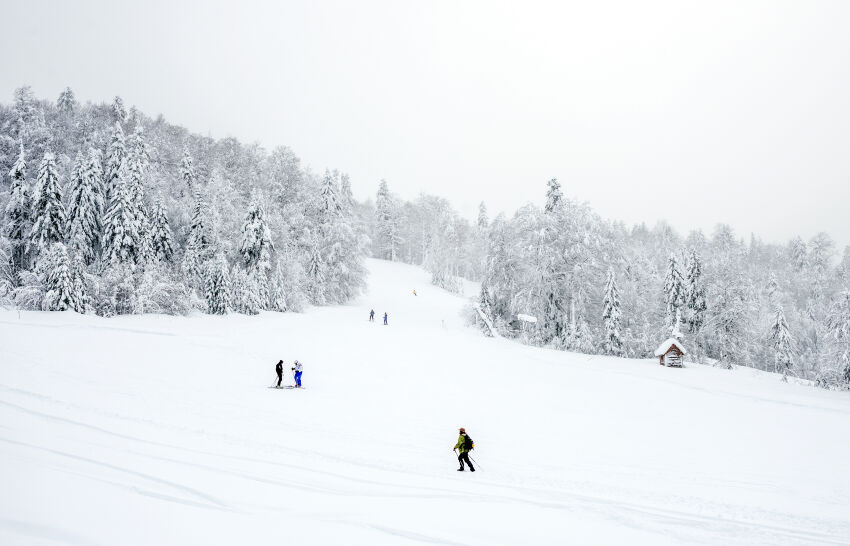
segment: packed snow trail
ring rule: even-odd
[[[486,337],[463,324],[465,300],[428,285],[428,275],[415,267],[370,260],[370,291],[353,305],[311,309],[307,313],[178,317],[156,316],[103,318],[68,314],[0,311],[0,544],[430,544],[469,545],[594,543],[850,544],[850,397],[846,394],[779,382],[777,376],[744,369],[729,371],[694,365],[681,369],[663,369],[653,360],[630,360],[562,353]],[[452,448],[462,425],[475,440],[480,472],[459,474]],[[287,372],[296,358],[304,364],[304,390],[267,389],[276,381],[274,366],[282,357]]]

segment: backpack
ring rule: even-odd
[[[475,448],[474,447],[474,441],[467,435],[465,435],[464,445],[464,449],[468,451],[470,451]]]

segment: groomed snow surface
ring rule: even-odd
[[[556,352],[486,337],[463,324],[464,300],[429,285],[427,273],[413,267],[372,260],[369,293],[350,306],[311,309],[307,313],[177,317],[155,316],[103,318],[66,313],[0,312],[0,544],[156,545],[219,544],[471,544],[733,544],[850,543],[850,395],[779,381],[777,376],[740,368],[730,371],[692,364],[683,369],[661,368],[655,359],[630,360]],[[480,471],[459,473],[451,450],[463,425],[475,441]],[[272,390],[275,362],[303,361],[305,390]],[[367,321],[370,307],[377,311],[374,324]],[[381,325],[383,312],[389,312],[389,326]]]

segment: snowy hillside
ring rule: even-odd
[[[775,375],[740,368],[730,371],[694,365],[669,370],[650,360],[629,360],[544,350],[483,336],[462,324],[464,300],[429,285],[429,275],[415,267],[370,260],[369,292],[353,305],[312,309],[303,314],[96,317],[64,313],[0,311],[0,544],[452,544],[711,543],[715,544],[850,543],[850,395],[780,382]],[[303,361],[305,390],[271,390],[277,359]],[[452,449],[460,425],[475,439],[479,473],[459,473]],[[367,322],[368,309],[389,313],[389,326]]]

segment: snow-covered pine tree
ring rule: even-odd
[[[77,305],[76,311],[82,314],[89,313],[92,309],[92,303],[91,298],[88,292],[88,285],[86,277],[86,266],[84,258],[81,254],[77,253],[72,257],[71,275],[75,297]]]
[[[70,87],[66,87],[60,94],[57,100],[57,109],[63,114],[67,115],[73,113],[76,108],[77,104],[74,93]]]
[[[250,315],[257,315],[267,304],[261,300],[258,294],[259,290],[255,279],[251,274],[240,267],[234,266],[231,271],[231,302],[233,310],[238,313]]]
[[[695,249],[691,247],[687,265],[686,308],[687,306],[686,320],[690,334],[697,334],[704,323],[707,309],[705,288],[702,276],[702,266],[700,257]]]
[[[111,204],[104,218],[103,251],[104,259],[114,264],[128,264],[132,267],[143,260],[143,244],[133,206],[128,195],[129,189],[124,179],[125,175],[123,169],[113,186]]]
[[[486,205],[484,201],[480,202],[476,224],[479,229],[484,230],[489,227],[489,219]]]
[[[398,205],[394,197],[390,192],[386,180],[381,180],[376,199],[376,233],[377,237],[376,244],[378,257],[392,261],[396,261],[398,252],[403,241],[400,234],[400,222]]]
[[[115,96],[112,105],[111,109],[114,120],[118,123],[123,123],[127,117],[127,112],[123,100],[120,96]]]
[[[239,249],[244,267],[251,271],[258,269],[268,270],[271,266],[271,253],[273,249],[270,230],[265,218],[264,209],[256,198],[246,215],[242,228],[242,236]]]
[[[778,280],[775,273],[771,272],[769,276],[768,282],[765,288],[765,293],[771,308],[776,309],[780,304],[780,299],[781,291]]]
[[[319,278],[323,279],[322,300],[326,303],[340,303],[350,300],[364,285],[365,271],[362,261],[362,244],[351,226],[350,214],[346,214],[346,207],[342,205],[336,176],[326,171],[320,191],[321,198],[318,219],[318,236],[315,240],[321,254],[319,263],[311,260],[311,265],[320,268],[321,277],[314,277],[314,283]],[[312,267],[308,271],[318,271]],[[318,286],[314,292],[318,292]]]
[[[797,271],[802,271],[808,266],[808,250],[805,242],[799,237],[797,237],[790,242],[790,249],[792,261]]]
[[[30,239],[32,246],[40,252],[52,244],[63,241],[66,223],[66,214],[62,199],[62,193],[54,154],[47,151],[39,167],[38,176],[33,193],[31,214],[32,226],[30,233]]]
[[[86,310],[86,296],[84,290],[85,285],[75,281],[71,261],[64,243],[55,242],[46,247],[39,259],[39,272],[42,284],[46,292],[42,304],[42,309],[46,311],[60,311],[71,310],[82,313]]]
[[[183,262],[183,268],[193,283],[199,281],[204,274],[205,263],[211,259],[215,252],[215,235],[209,213],[209,206],[200,189],[196,185],[195,194],[195,202],[190,223],[190,230]]]
[[[207,304],[207,309],[209,314],[225,315],[229,311],[231,298],[230,293],[231,289],[227,263],[223,256],[207,261],[205,276],[205,297]]]
[[[104,183],[105,189],[106,205],[109,206],[114,198],[115,188],[119,183],[119,178],[124,165],[127,153],[124,133],[120,123],[116,122],[114,126],[107,152],[106,161],[106,173]]]
[[[681,311],[679,310],[685,302],[685,287],[683,277],[679,269],[678,261],[674,252],[669,256],[667,271],[664,282],[664,289],[666,304],[666,323],[669,329],[677,327]]]
[[[10,252],[11,280],[17,285],[17,272],[28,268],[27,249],[31,227],[30,218],[30,210],[31,206],[29,186],[26,179],[26,161],[22,144],[20,152],[9,174],[10,180],[10,196],[5,208],[5,220],[3,234],[9,239],[11,247]]]
[[[570,350],[586,354],[593,354],[597,352],[596,345],[588,323],[583,316],[579,316],[576,321],[575,330],[571,333],[570,346]]]
[[[827,322],[827,328],[835,348],[834,353],[835,369],[834,380],[846,388],[850,388],[850,291],[845,291],[840,294],[831,309]],[[824,381],[824,377],[819,379],[821,383],[829,383],[832,381]]]
[[[613,270],[609,269],[604,290],[602,319],[603,321],[603,349],[605,354],[619,356],[623,355],[623,346],[620,329],[621,315],[620,299],[615,277]]]
[[[306,294],[312,304],[317,305],[323,305],[327,303],[325,295],[325,274],[324,270],[325,266],[320,249],[316,245],[311,248],[306,270],[307,278]]]
[[[560,210],[563,206],[563,195],[561,191],[561,186],[557,179],[553,178],[547,182],[547,187],[545,207],[544,209],[546,213],[552,213]]]
[[[145,179],[150,157],[149,149],[145,140],[142,125],[137,123],[135,129],[128,142],[127,167],[127,179],[129,200],[138,230],[141,243],[141,258],[143,262],[152,258],[153,252],[151,237],[151,224],[146,210],[145,197]]]
[[[172,239],[172,235],[165,209],[162,199],[160,197],[155,204],[152,217],[151,238],[152,251],[155,258],[160,261],[165,262],[170,262],[174,254]]]
[[[350,179],[348,174],[342,173],[340,176],[340,187],[339,202],[344,216],[349,216],[353,213],[356,202],[353,195]]]
[[[103,198],[99,191],[99,183],[90,161],[85,161],[79,152],[75,159],[71,184],[71,193],[68,211],[68,236],[69,244],[75,253],[81,255],[86,264],[90,264],[96,257],[99,246],[99,238],[101,231],[101,212],[103,208]]]
[[[181,161],[181,178],[189,192],[194,192],[197,177],[192,156],[190,154],[188,147],[184,147],[183,154]]]
[[[288,307],[287,298],[282,269],[280,263],[279,259],[276,266],[269,280],[269,305],[268,309],[272,311],[283,312],[287,311]]]
[[[782,306],[780,304],[776,310],[775,320],[771,330],[771,338],[774,350],[774,364],[776,373],[782,373],[784,377],[793,367],[793,361],[794,341],[789,331],[787,323]]]

